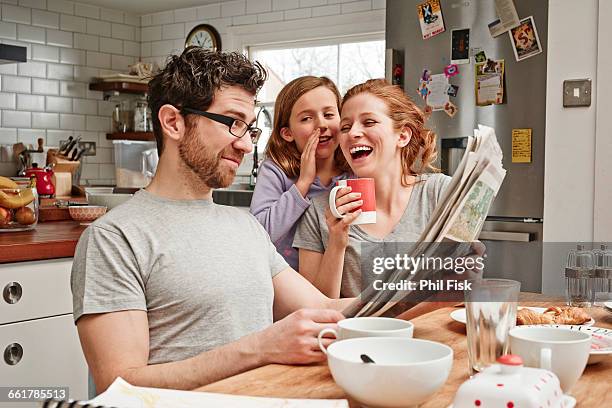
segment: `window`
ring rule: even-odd
[[[384,40],[336,43],[329,44],[329,39],[326,44],[303,45],[295,44],[281,48],[250,47],[249,54],[251,59],[261,62],[268,70],[269,78],[257,98],[264,104],[273,104],[278,93],[284,85],[297,77],[307,75],[326,76],[333,80],[343,95],[351,87],[368,79],[384,77],[384,66],[385,44]]]

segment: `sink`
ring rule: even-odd
[[[253,188],[247,183],[234,183],[227,187],[216,190],[217,191],[228,191],[226,190],[235,191],[242,191],[251,192],[252,194]]]
[[[241,207],[250,207],[253,191],[251,190],[236,188],[225,188],[223,189],[218,189],[213,191],[213,201],[218,204],[225,205]],[[248,187],[248,183],[246,186]]]

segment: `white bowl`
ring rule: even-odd
[[[327,348],[328,364],[334,380],[350,397],[367,406],[388,408],[415,406],[427,400],[444,385],[451,371],[453,359],[453,349],[443,344],[423,339],[381,337],[369,337],[336,341]],[[367,354],[375,363],[362,363],[361,354]]]
[[[100,193],[90,193],[87,200],[89,205],[105,206],[110,210],[115,207],[123,203],[132,198],[133,194],[128,194]]]

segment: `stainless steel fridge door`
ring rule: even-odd
[[[521,281],[521,291],[540,293],[542,286],[542,235],[543,223],[536,223],[486,221],[480,239],[486,247],[486,255],[484,277],[491,278],[503,278]]]
[[[405,51],[404,90],[421,106],[425,105],[417,92],[418,82],[424,68],[435,74],[443,72],[444,67],[450,63],[451,41],[451,29],[470,28],[470,48],[478,47],[484,50],[489,59],[505,59],[505,89],[504,104],[481,107],[475,106],[474,83],[474,63],[459,65],[460,74],[450,79],[450,83],[459,86],[458,96],[449,98],[459,109],[452,119],[443,111],[433,112],[428,124],[441,138],[453,138],[471,135],[475,126],[479,123],[495,127],[500,145],[504,152],[504,167],[509,171],[489,214],[497,216],[542,218],[543,212],[545,112],[546,114],[546,59],[548,0],[513,0],[520,18],[533,16],[543,49],[543,53],[516,63],[508,32],[494,38],[489,33],[488,24],[497,18],[493,0],[441,0],[442,11],[446,32],[423,41],[419,24],[416,6],[421,1],[387,0],[386,27],[386,47]],[[511,163],[511,134],[513,128],[532,128],[532,163]]]

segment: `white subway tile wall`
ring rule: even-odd
[[[152,62],[163,65],[168,53],[178,53],[182,51],[181,41],[197,24],[206,23],[213,25],[221,35],[223,44],[229,44],[226,38],[229,26],[236,26],[260,24],[268,24],[274,22],[302,20],[319,17],[371,11],[385,7],[385,0],[234,0],[192,8],[177,9],[172,12],[162,12],[140,16],[141,27],[140,56],[144,62]],[[182,39],[179,35],[184,23],[184,34]]]
[[[38,26],[55,29],[59,29],[59,14],[57,13],[40,10],[32,10],[32,23],[34,26]]]
[[[340,14],[341,9],[339,5],[329,5],[325,6],[315,7],[312,10],[312,16],[315,17],[322,16],[335,15]]]
[[[51,95],[59,95],[59,82],[56,80],[49,80],[33,78],[32,81],[32,93],[36,94]]]
[[[125,72],[128,65],[140,60],[163,65],[167,55],[182,52],[186,35],[198,24],[205,23],[213,25],[221,35],[223,44],[227,44],[228,27],[286,21],[303,20],[325,16],[367,12],[385,7],[385,0],[235,0],[138,16],[66,0],[27,0],[13,1],[9,4],[1,3],[0,41],[28,47],[28,64],[0,65],[0,144],[13,144],[20,138],[34,141],[38,137],[46,137],[47,146],[57,145],[71,135],[81,135],[84,140],[97,141],[97,155],[83,159],[82,180],[94,183],[114,183],[113,143],[106,139],[106,132],[110,130],[114,102],[104,101],[102,93],[88,90],[88,83],[97,76],[115,72]],[[0,174],[11,166],[0,157]]]
[[[92,183],[114,183],[114,163],[112,142],[106,140],[106,134],[110,129],[114,102],[103,101],[103,93],[88,90],[89,83],[102,73],[126,72],[129,65],[138,61],[141,54],[141,16],[65,0],[20,0],[14,4],[6,4],[6,0],[0,0],[0,42],[28,47],[28,59],[26,63],[0,65],[0,144],[13,144],[19,141],[33,145],[42,136],[47,146],[58,146],[60,141],[65,140],[70,136],[81,136],[83,141],[95,141],[97,145],[97,155],[83,159],[82,181]],[[13,175],[17,168],[12,158],[1,156],[0,161],[0,175]],[[173,38],[184,39],[178,35],[180,30],[174,32]]]
[[[246,5],[246,14],[255,14],[268,12],[272,11],[272,0],[247,0]]]
[[[56,46],[60,47],[64,47],[71,48],[73,45],[73,34],[72,32],[56,30],[52,29],[46,29],[46,40],[47,44]]]

